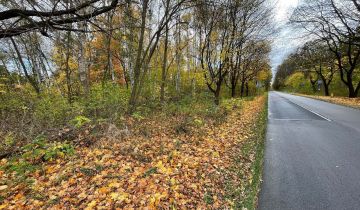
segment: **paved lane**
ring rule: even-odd
[[[259,209],[360,209],[360,110],[350,108],[312,99],[275,92],[270,92],[269,97],[269,118],[265,157],[264,180],[259,200]]]

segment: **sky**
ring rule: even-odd
[[[299,0],[276,0],[274,12],[275,12],[274,17],[275,24],[279,31],[274,36],[272,46],[272,50],[270,54],[270,58],[273,74],[274,76],[277,66],[281,64],[283,60],[302,43],[296,38],[296,34],[294,29],[290,26],[286,24],[290,17],[293,11],[299,3]]]

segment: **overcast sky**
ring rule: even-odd
[[[274,13],[275,11],[275,23],[279,31],[275,36],[272,45],[272,50],[270,56],[272,69],[273,71],[273,75],[275,75],[275,71],[278,65],[280,65],[285,58],[298,47],[301,43],[296,37],[295,29],[290,28],[292,27],[286,24],[293,11],[299,3],[299,0],[276,0],[275,8]]]

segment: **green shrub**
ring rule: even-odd
[[[63,158],[70,155],[74,154],[74,150],[73,146],[67,143],[61,143],[57,142],[51,143],[47,143],[46,139],[41,136],[37,138],[31,143],[26,145],[22,148],[23,155],[22,153],[22,158],[28,161],[34,162],[41,161],[39,160],[51,161],[58,158]]]
[[[6,146],[13,146],[15,143],[15,138],[14,133],[10,132],[5,136],[4,142]]]
[[[196,118],[195,117],[194,122],[195,126],[200,127],[205,123],[200,119]]]
[[[102,118],[116,119],[118,117],[122,114],[127,110],[127,102],[130,95],[130,90],[115,84],[107,83],[103,85],[98,84],[93,86],[88,96],[81,99],[79,102],[83,110],[83,115],[88,116],[92,116],[97,119]]]
[[[74,107],[68,103],[67,99],[59,95],[46,93],[43,93],[39,99],[35,100],[34,107],[32,111],[34,118],[36,122],[44,127],[56,127],[60,126],[65,125],[71,117],[80,111],[74,109]]]
[[[9,173],[16,172],[18,176],[22,176],[29,172],[32,172],[41,167],[40,163],[47,161],[52,161],[58,159],[64,158],[73,155],[75,152],[74,147],[70,144],[57,142],[51,143],[47,142],[43,136],[39,136],[32,142],[26,145],[21,148],[21,155],[17,156],[13,156],[11,160],[2,168]]]
[[[22,176],[26,174],[26,173],[33,172],[40,167],[38,166],[33,164],[27,161],[19,160],[21,161],[19,161],[15,163],[11,163],[6,166],[6,171],[11,173],[14,172],[18,175]]]
[[[143,119],[145,119],[145,117],[138,111],[136,112],[134,112],[131,116],[137,120],[139,121]]]
[[[79,128],[86,124],[90,123],[91,121],[90,119],[84,116],[76,116],[75,118],[70,121],[70,124],[74,126],[75,128]]]

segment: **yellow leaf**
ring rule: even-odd
[[[197,189],[197,185],[193,183],[194,184],[189,185],[192,187],[190,188]]]
[[[60,158],[64,158],[65,156],[66,155],[62,152],[58,152],[57,154]]]
[[[3,190],[7,189],[9,187],[7,185],[3,185],[1,186],[0,187],[0,191]]]
[[[172,177],[170,181],[171,185],[175,185],[176,184],[176,180],[173,178]]]
[[[129,195],[128,193],[121,193],[113,192],[115,193],[111,193],[111,195],[110,195],[112,199],[118,201],[123,202],[121,201],[126,201]]]
[[[80,193],[77,197],[82,199],[87,197],[87,194],[85,192],[81,192],[83,193]]]
[[[46,173],[50,174],[56,171],[56,170],[55,166],[49,166],[51,167],[47,167],[46,172]]]
[[[159,172],[165,174],[170,174],[172,173],[172,169],[170,168],[165,167],[162,162],[163,161],[159,161],[156,165],[156,168],[157,166]]]
[[[2,204],[1,206],[0,204],[0,209],[4,209],[7,208],[7,204]]]
[[[213,152],[213,157],[215,158],[219,158],[220,156],[219,152],[218,151],[214,151],[216,152]]]
[[[168,196],[166,192],[162,192],[164,193],[159,194],[161,193],[155,193],[155,194],[151,196],[150,201],[150,206],[154,208],[156,208],[159,204],[162,198],[166,198]]]
[[[87,208],[86,206],[86,210],[90,210],[94,208],[92,207],[95,207],[97,203],[94,199],[92,202],[88,203]]]
[[[109,184],[109,187],[112,188],[118,188],[122,185],[119,184],[121,183],[113,182]]]

